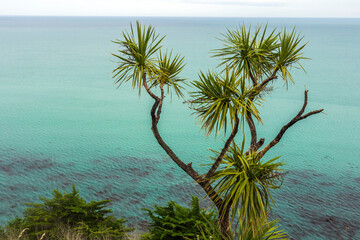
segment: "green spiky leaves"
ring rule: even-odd
[[[302,39],[294,28],[289,34],[285,29],[280,33],[276,33],[276,29],[270,32],[267,31],[267,26],[262,30],[261,26],[255,28],[254,33],[251,32],[251,26],[247,29],[244,24],[241,28],[234,30],[229,30],[223,36],[222,42],[223,40],[224,47],[213,51],[215,52],[214,57],[219,57],[222,61],[220,65],[227,65],[234,68],[255,85],[255,84],[259,84],[274,73],[280,70],[283,80],[287,83],[288,79],[293,82],[293,79],[289,71],[291,67],[301,66],[299,61],[307,58],[303,57],[302,51],[306,44],[301,43]]]
[[[298,66],[305,71],[299,61],[303,59],[310,59],[303,57],[302,49],[307,45],[301,43],[303,38],[297,33],[294,28],[289,34],[285,29],[279,36],[279,47],[276,53],[275,64],[275,68],[279,69],[282,75],[282,77],[286,83],[288,78],[292,82],[294,82],[293,78],[289,70],[292,67],[296,67]]]
[[[136,28],[135,30],[131,24],[130,32],[124,31],[122,35],[123,39],[114,41],[116,43],[120,45],[121,49],[117,51],[119,53],[111,54],[119,59],[119,66],[113,70],[114,73],[115,83],[120,86],[121,84],[132,80],[132,88],[139,88],[139,94],[145,74],[148,74],[149,80],[153,79],[156,72],[156,60],[153,56],[161,47],[161,43],[164,37],[160,38],[152,26],[142,27],[140,23],[136,21]]]
[[[183,88],[181,84],[184,83],[185,79],[179,76],[184,67],[184,58],[179,55],[172,56],[172,52],[168,53],[164,53],[160,51],[159,55],[159,59],[158,63],[159,71],[157,71],[157,81],[154,82],[154,86],[155,85],[161,84],[167,87],[167,92],[171,94],[172,89],[179,98],[184,96],[182,92]]]
[[[238,214],[240,222],[251,222],[255,228],[259,224],[258,220],[267,216],[268,209],[271,211],[271,204],[273,201],[269,190],[279,188],[282,183],[282,175],[280,174],[282,163],[276,161],[279,157],[266,161],[262,161],[258,156],[256,152],[245,154],[243,146],[241,148],[235,144],[233,144],[225,156],[220,168],[210,180],[210,184],[215,184],[214,188],[218,195],[223,198],[225,206],[230,209],[233,218]]]
[[[225,134],[229,123],[232,127],[237,116],[240,115],[242,119],[245,117],[247,112],[250,111],[259,121],[260,119],[259,113],[250,98],[256,93],[254,88],[250,87],[247,87],[243,77],[232,69],[226,68],[225,73],[223,74],[218,74],[213,72],[201,73],[199,75],[199,80],[193,82],[194,89],[196,90],[191,93],[193,108],[197,117],[201,120],[202,126],[206,131],[208,135],[215,129],[216,134],[223,129]]]
[[[118,59],[118,67],[113,70],[115,82],[118,86],[131,80],[133,88],[137,88],[140,94],[143,81],[150,82],[151,87],[167,85],[167,90],[169,93],[173,89],[177,96],[183,96],[180,85],[184,80],[184,78],[180,78],[179,74],[184,67],[184,58],[179,55],[172,56],[172,53],[161,53],[161,44],[164,38],[159,36],[151,25],[146,27],[141,25],[138,21],[135,28],[131,25],[129,32],[124,31],[122,35],[122,40],[117,40],[113,42],[120,45],[120,48],[114,56]]]

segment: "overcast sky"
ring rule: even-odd
[[[58,16],[185,16],[189,17],[193,16],[198,17],[315,17],[360,18],[360,0],[0,0],[0,15],[35,15]]]

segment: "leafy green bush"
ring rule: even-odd
[[[28,228],[25,234],[32,239],[36,239],[45,233],[46,239],[56,239],[64,227],[73,229],[79,232],[81,236],[87,239],[100,239],[105,236],[109,239],[125,239],[126,233],[133,230],[124,226],[126,220],[122,218],[118,219],[111,215],[112,210],[106,208],[106,204],[112,200],[107,200],[86,202],[79,194],[74,185],[71,193],[62,193],[57,190],[53,190],[53,197],[50,199],[40,197],[41,203],[25,203],[28,207],[24,213],[24,218],[16,218],[9,222],[3,231],[3,235],[8,231],[20,230]]]
[[[154,206],[155,210],[144,209],[151,220],[148,233],[142,236],[142,239],[147,240],[174,240],[195,239],[199,235],[201,240],[201,227],[209,227],[217,223],[216,214],[212,212],[207,212],[199,207],[199,198],[192,196],[191,208],[183,207],[172,201],[168,202],[167,206],[163,207],[156,205]]]

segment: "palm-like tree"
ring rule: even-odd
[[[173,161],[201,186],[218,210],[220,233],[226,238],[230,237],[230,219],[239,216],[242,225],[250,224],[254,228],[259,225],[259,219],[266,219],[272,201],[269,189],[277,188],[278,173],[281,163],[276,163],[274,159],[267,161],[262,160],[266,152],[278,143],[287,129],[297,122],[323,110],[318,110],[304,114],[307,103],[307,91],[305,91],[305,98],[304,105],[296,116],[280,130],[279,134],[266,146],[260,151],[265,139],[257,139],[257,133],[253,118],[261,122],[260,114],[257,108],[261,100],[261,95],[272,81],[280,77],[287,83],[289,79],[293,81],[290,71],[291,67],[301,66],[299,61],[304,59],[302,51],[305,45],[300,44],[302,39],[294,30],[289,33],[285,30],[279,33],[273,31],[267,34],[267,26],[261,32],[261,27],[256,28],[255,33],[251,35],[251,29],[242,27],[238,30],[229,30],[224,36],[224,47],[215,51],[215,56],[221,59],[221,66],[225,66],[223,71],[219,73],[213,72],[199,73],[199,80],[192,82],[193,90],[189,101],[207,134],[215,130],[215,136],[226,132],[230,127],[231,133],[227,138],[222,149],[218,152],[208,172],[201,174],[194,169],[191,162],[185,164],[172,150],[162,138],[157,127],[160,117],[165,93],[173,92],[180,97],[184,97],[182,85],[186,81],[178,75],[184,67],[184,58],[179,56],[161,52],[161,44],[164,37],[160,37],[151,26],[143,27],[137,21],[135,30],[132,26],[129,32],[123,32],[123,39],[114,41],[122,48],[113,56],[118,57],[119,65],[114,70],[115,83],[120,85],[131,80],[133,88],[137,88],[140,95],[142,87],[155,100],[151,109],[152,131],[157,141]],[[244,153],[244,146],[240,150],[235,144],[231,147],[239,130],[243,130],[247,122],[251,135],[250,147]]]

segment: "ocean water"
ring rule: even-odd
[[[131,225],[142,227],[145,220],[141,208],[151,208],[155,203],[163,204],[170,200],[185,204],[189,202],[191,192],[203,197],[203,192],[169,158],[156,142],[150,129],[150,108],[153,102],[146,94],[140,97],[127,84],[118,89],[113,83],[111,70],[116,67],[116,59],[111,56],[118,46],[110,41],[121,38],[121,32],[129,27],[129,23],[138,19],[143,23],[152,24],[160,34],[166,35],[164,46],[184,55],[187,64],[182,74],[190,81],[196,79],[199,70],[215,69],[218,63],[216,59],[210,57],[210,50],[221,47],[221,33],[225,33],[226,28],[233,29],[243,23],[254,26],[268,23],[270,28],[296,27],[308,43],[304,54],[311,59],[303,62],[308,74],[294,69],[295,83],[287,89],[279,79],[275,84],[273,93],[267,97],[261,112],[264,124],[258,124],[259,134],[269,142],[277,133],[299,110],[303,103],[303,92],[305,88],[310,89],[307,111],[324,108],[326,114],[319,114],[299,122],[287,131],[280,143],[268,153],[267,158],[281,155],[288,173],[281,189],[273,192],[275,201],[274,216],[281,219],[281,226],[295,239],[360,239],[360,103],[359,84],[360,48],[358,44],[360,37],[360,19],[314,19],[206,18],[142,18],[108,17],[0,17],[0,225],[16,216],[21,216],[25,202],[38,202],[38,196],[50,197],[52,189],[69,190],[74,183],[86,200],[113,199],[112,205],[115,215],[126,217]],[[180,99],[167,97],[159,127],[165,140],[184,162],[193,162],[193,166],[202,173],[201,163],[208,163],[209,148],[218,149],[223,143],[222,137],[206,137],[188,106]]]

